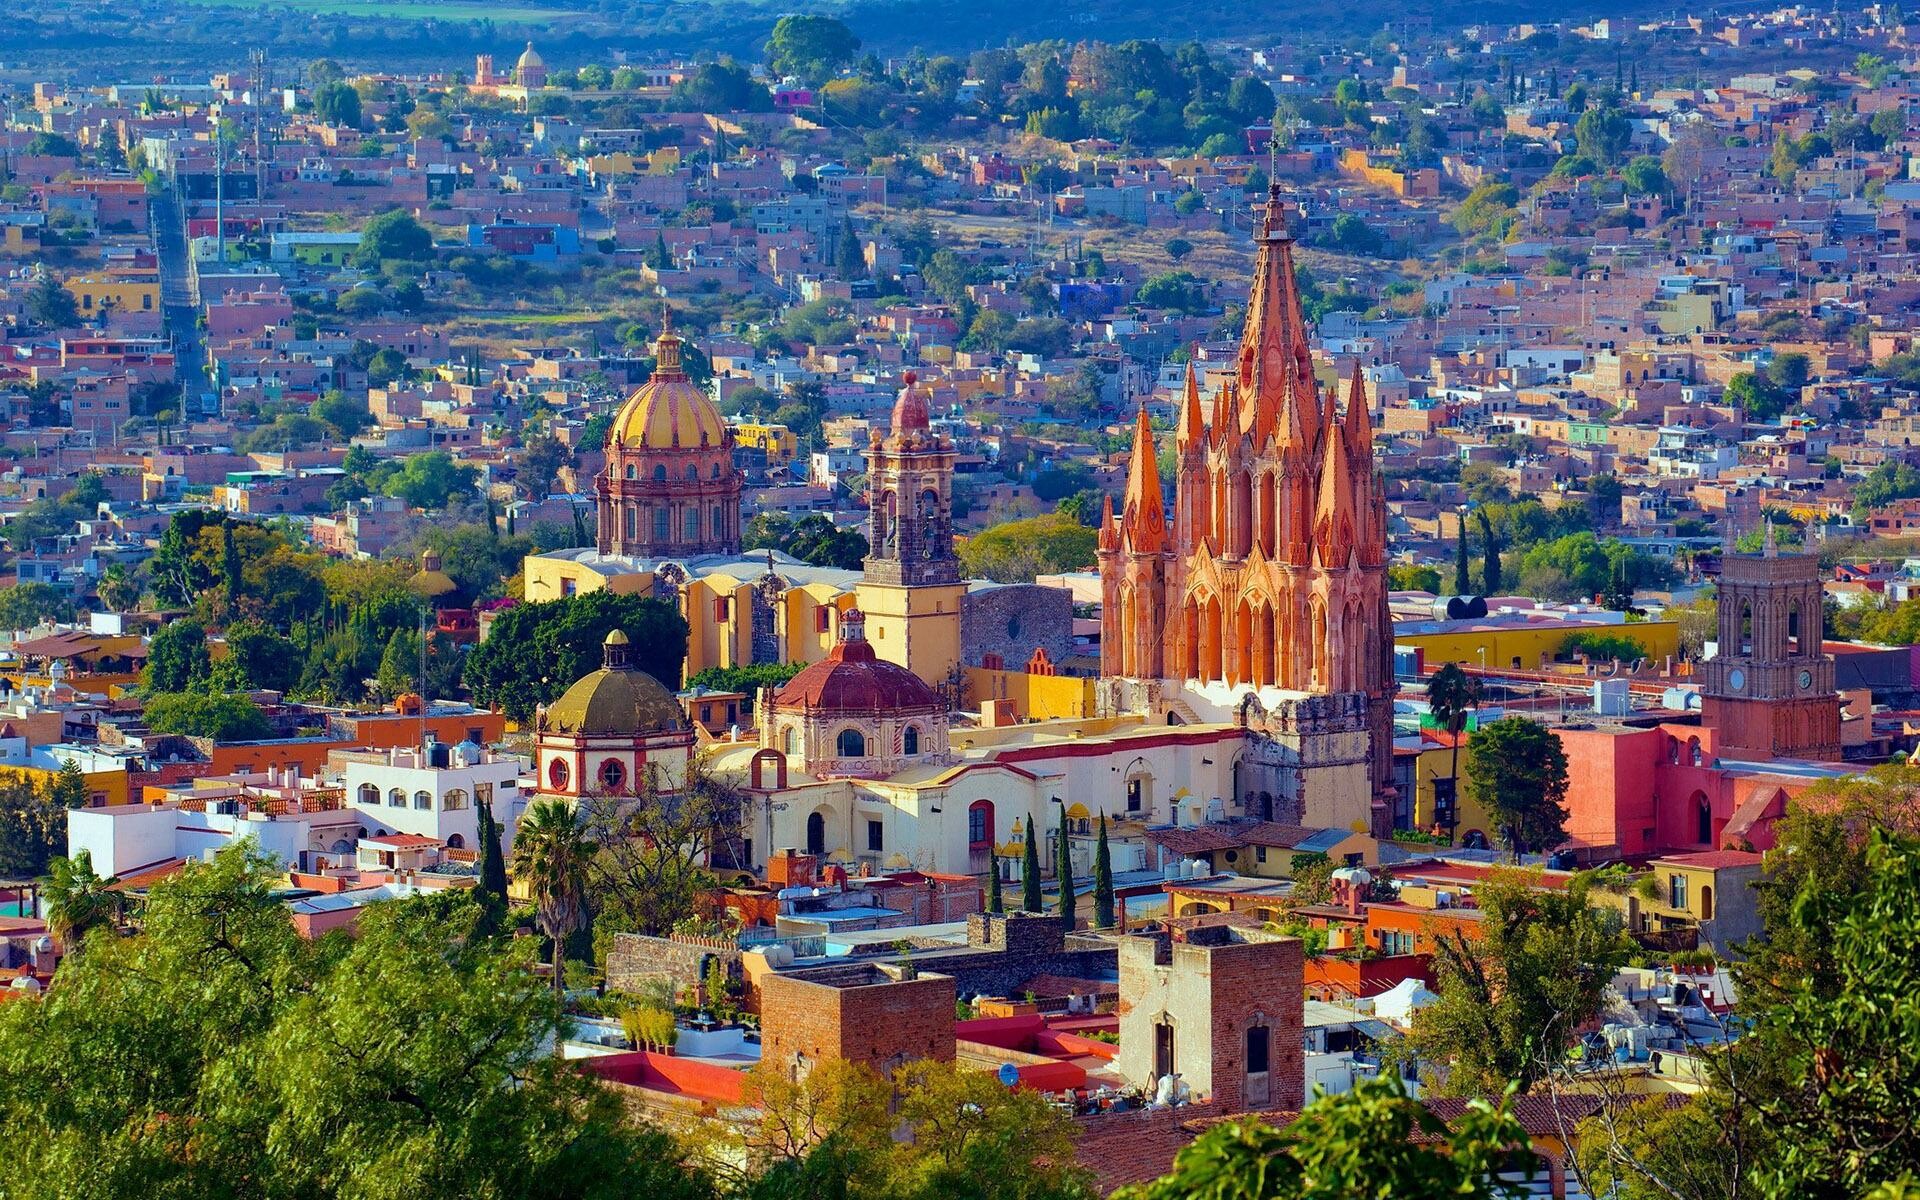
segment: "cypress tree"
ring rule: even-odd
[[[1022,903],[1023,911],[1034,913],[1044,913],[1041,888],[1039,859],[1034,831],[1035,820],[1030,818],[1026,824],[1022,874],[1023,890]]]
[[[476,936],[491,937],[504,931],[504,920],[507,908],[507,878],[500,842],[500,829],[494,822],[490,800],[480,800],[477,805],[480,845],[479,879],[473,897],[482,909],[475,930]]]
[[[1483,593],[1487,595],[1498,595],[1501,585],[1501,547],[1492,527],[1491,520],[1484,509],[1479,512],[1478,517],[1483,532],[1485,564],[1484,570]]]
[[[594,539],[589,536],[583,517],[577,505],[573,511],[575,546],[586,546],[594,544]]]
[[[499,534],[497,505],[493,495],[489,492],[486,499],[486,514],[489,538],[497,538]]]
[[[1063,802],[1059,802],[1060,818],[1056,849],[1056,873],[1060,888],[1059,912],[1066,930],[1071,931],[1077,926],[1076,896],[1074,890],[1074,877],[1066,814]]]
[[[1469,561],[1468,534],[1466,516],[1462,513],[1460,519],[1455,575],[1454,594],[1463,596],[1471,593]]]
[[[1093,924],[1097,928],[1112,928],[1116,923],[1115,900],[1106,819],[1103,811],[1099,818],[1095,857],[1093,870],[1094,906]]]
[[[1004,912],[1002,885],[997,862],[990,854],[990,865],[986,904],[986,911],[991,914],[1000,914]]]
[[[222,548],[224,584],[227,603],[230,609],[237,605],[242,586],[242,569],[231,522],[222,525],[223,544]]]

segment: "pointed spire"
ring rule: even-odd
[[[1207,430],[1202,413],[1196,370],[1192,358],[1188,360],[1177,435],[1177,444],[1182,452],[1201,444]]]
[[[1239,429],[1256,435],[1256,444],[1277,427],[1282,438],[1310,447],[1317,440],[1322,416],[1312,373],[1311,355],[1295,278],[1291,238],[1286,229],[1284,206],[1276,183],[1270,187],[1258,237],[1255,273],[1238,360]]]
[[[1372,429],[1363,373],[1360,362],[1356,359],[1353,368],[1345,417],[1346,438],[1349,451],[1356,454],[1365,452],[1370,458],[1372,451]]]
[[[1767,514],[1764,518],[1764,534],[1762,550],[1763,558],[1775,558],[1778,554],[1778,547],[1771,515]]]
[[[1103,496],[1103,510],[1099,533],[1099,546],[1102,551],[1112,551],[1118,549],[1120,539],[1118,526],[1116,522],[1112,495],[1108,493]]]
[[[1166,541],[1165,502],[1159,478],[1155,447],[1148,415],[1144,405],[1138,411],[1122,523],[1128,550],[1144,553],[1157,553],[1163,549]]]

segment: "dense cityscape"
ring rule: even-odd
[[[1644,1200],[1920,1196],[1920,424],[1920,32],[1897,8],[1305,9],[1294,15],[1086,0],[1052,7],[539,0],[38,1],[0,42],[0,1081],[0,1198],[628,1197],[656,1200],[1261,1200],[1520,1196]]]

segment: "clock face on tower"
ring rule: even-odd
[[[1734,668],[1727,674],[1727,684],[1731,690],[1738,692],[1744,690],[1745,678],[1744,671],[1739,668]]]
[[[1809,690],[1813,683],[1813,676],[1811,671],[1807,670],[1803,670],[1799,673],[1798,680],[1799,687],[1803,690]]]

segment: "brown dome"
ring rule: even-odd
[[[935,689],[907,668],[880,659],[864,636],[864,615],[855,608],[843,613],[839,640],[824,659],[808,666],[775,692],[772,700],[776,708],[820,712],[872,713],[877,712],[945,711],[946,702]]]
[[[544,712],[544,728],[549,731],[587,736],[629,736],[645,732],[678,729],[685,717],[675,696],[660,681],[630,665],[628,637],[616,629],[608,635],[603,645],[607,665],[579,679]]]

